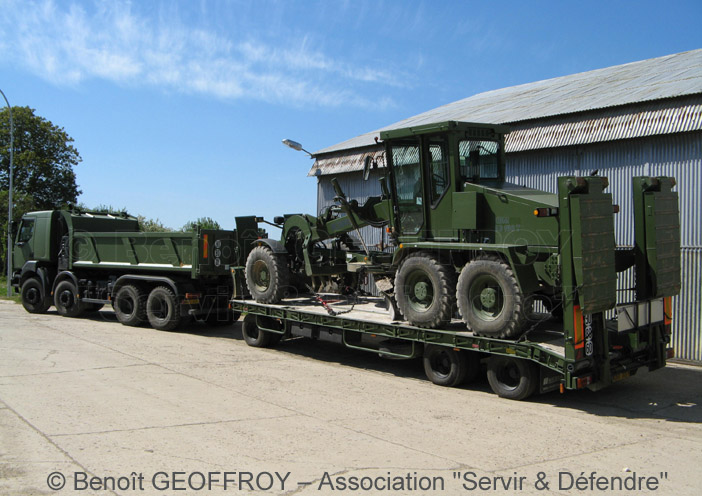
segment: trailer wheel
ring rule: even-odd
[[[538,386],[538,369],[532,362],[522,359],[500,356],[492,356],[488,362],[488,381],[492,389],[498,396],[509,399],[518,400],[522,400],[527,398],[535,392]]]
[[[458,280],[456,295],[460,313],[468,328],[477,335],[499,338],[517,337],[522,330],[526,317],[522,309],[524,305],[524,297],[520,290],[515,277],[510,267],[504,261],[491,259],[477,259],[464,266]]]
[[[51,299],[49,298],[42,297],[42,286],[40,280],[34,277],[31,277],[22,284],[21,291],[21,296],[22,304],[26,311],[30,313],[45,313],[51,305]]]
[[[178,303],[175,295],[171,289],[165,286],[157,286],[149,294],[146,304],[146,315],[151,326],[158,330],[170,331],[176,328],[181,322],[181,318]]]
[[[279,254],[274,254],[267,246],[258,246],[251,251],[246,262],[246,284],[254,300],[261,303],[276,303],[282,299],[289,284],[289,272],[285,258]]]
[[[401,263],[395,278],[395,295],[398,306],[402,314],[411,325],[434,328],[448,324],[451,319],[455,305],[455,275],[452,268],[441,264],[431,254],[419,252],[411,254]]]
[[[58,284],[54,293],[54,304],[59,314],[68,317],[79,317],[83,312],[83,306],[77,294],[77,289],[74,283],[68,279]]]
[[[450,387],[457,386],[467,381],[475,379],[479,371],[480,362],[477,358],[477,352],[475,357],[469,356],[467,352],[458,351],[450,347],[433,345],[426,345],[424,350],[423,361],[425,373],[428,379],[435,384]]]
[[[256,315],[252,314],[247,314],[244,318],[242,324],[242,334],[245,341],[249,346],[262,348],[273,347],[281,340],[282,335],[270,333],[259,328],[256,321]]]
[[[118,321],[124,325],[131,326],[141,326],[146,320],[146,295],[139,287],[132,285],[123,285],[116,293],[113,302],[113,307]]]

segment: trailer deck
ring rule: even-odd
[[[459,349],[530,359],[557,373],[563,374],[565,370],[565,340],[561,322],[547,314],[533,314],[531,328],[517,340],[494,339],[475,335],[466,329],[465,324],[459,319],[453,319],[449,325],[441,329],[429,329],[413,326],[403,321],[393,320],[382,297],[362,296],[341,296],[337,294],[320,294],[286,299],[277,304],[262,304],[252,300],[238,299],[230,301],[232,310],[274,320],[268,324],[259,321],[259,327],[268,331],[282,334],[289,331],[289,326],[318,327],[339,330],[343,335],[344,344],[353,348],[359,348],[398,358],[409,358],[392,352],[352,345],[346,334],[351,333],[416,343],[444,345]]]

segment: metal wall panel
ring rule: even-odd
[[[332,176],[318,176],[318,198],[317,202],[318,212],[327,207],[333,205],[336,194],[330,181],[334,176],[338,181],[343,191],[349,200],[356,200],[359,204],[363,204],[369,196],[380,196],[381,194],[379,179],[381,175],[379,171],[372,171],[368,180],[364,181],[361,173],[349,173],[339,174]],[[383,229],[366,226],[360,230],[364,240],[368,247],[379,249],[381,244],[388,245],[387,235]],[[358,237],[354,232],[350,233],[352,237]]]
[[[673,343],[676,358],[698,362],[702,362],[702,309],[702,248],[683,248],[682,253],[682,273],[683,271],[681,294],[673,299]]]

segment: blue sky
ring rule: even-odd
[[[222,1],[0,0],[0,87],[13,105],[33,107],[38,114],[65,128],[83,158],[76,170],[82,201],[88,205],[106,204],[157,219],[176,229],[196,217],[209,216],[231,229],[236,215],[272,216],[292,212],[316,213],[316,179],[306,176],[312,159],[281,145],[282,138],[292,138],[312,152],[427,110],[480,92],[701,48],[702,1],[500,1]]]

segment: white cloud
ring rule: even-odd
[[[363,98],[356,86],[361,84],[363,93],[374,94],[378,91],[368,85],[396,87],[403,86],[402,80],[374,67],[358,67],[313,48],[307,38],[275,41],[279,46],[265,43],[245,33],[237,33],[239,39],[220,36],[200,28],[188,26],[171,16],[167,22],[136,13],[129,2],[98,2],[86,5],[48,0],[0,1],[0,30],[3,34],[0,43],[7,55],[5,63],[11,62],[57,85],[77,85],[86,80],[99,79],[132,86],[147,85],[163,89],[203,94],[222,99],[252,99],[298,105],[340,106],[392,106],[392,99],[386,96],[378,101]]]

